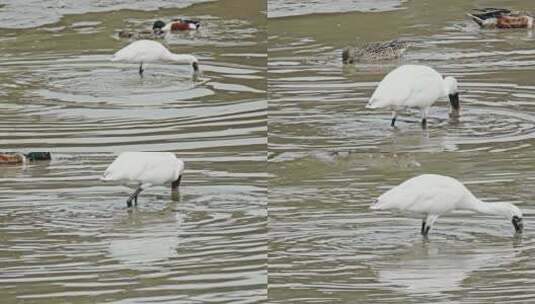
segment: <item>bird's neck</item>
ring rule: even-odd
[[[178,187],[179,188],[182,176],[180,175],[178,178],[178,179],[173,182],[172,182],[171,186],[171,190],[174,191],[178,191]]]
[[[447,96],[451,94],[453,94],[453,92],[451,92],[450,86],[448,82],[444,79],[443,80],[443,96]]]
[[[502,202],[487,203],[475,198],[472,198],[466,209],[474,211],[479,213],[491,215],[503,216],[507,217],[510,212],[510,204]]]
[[[169,52],[166,55],[166,59],[170,61],[174,61],[175,62],[184,64],[188,64],[192,63],[192,56],[190,55],[176,54]]]

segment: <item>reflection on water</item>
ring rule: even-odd
[[[223,6],[217,1],[127,1],[106,2],[52,1],[8,2],[0,8],[0,52],[0,95],[3,101],[0,116],[0,150],[52,151],[53,161],[0,167],[0,293],[5,303],[263,303],[267,297],[266,134],[267,130],[266,73],[266,30],[263,1],[226,0]],[[185,160],[186,168],[179,197],[172,196],[168,187],[154,187],[143,192],[135,209],[127,210],[124,203],[132,190],[119,184],[99,182],[99,178],[118,152],[127,150],[172,151]],[[139,31],[150,29],[155,19],[169,20],[181,16],[201,19],[202,25],[199,31],[169,35],[160,41],[175,53],[191,53],[200,58],[201,77],[193,80],[190,66],[161,63],[145,65],[145,77],[140,79],[137,65],[109,62],[110,55],[131,41],[117,37],[119,30]]]
[[[56,154],[51,162],[39,162],[26,166],[2,166],[0,173],[0,221],[4,224],[1,231],[0,258],[0,292],[7,304],[25,301],[29,303],[88,302],[167,303],[219,302],[224,303],[258,303],[265,300],[267,279],[266,209],[265,157],[260,153],[178,153],[187,163],[179,198],[171,196],[168,187],[156,187],[145,190],[135,209],[127,210],[124,203],[131,189],[115,184],[102,183],[97,179],[116,156],[108,153]]]
[[[376,197],[405,180],[422,173],[438,173],[458,178],[483,201],[505,201],[515,204],[523,210],[526,223],[533,222],[533,141],[535,137],[535,90],[531,76],[535,55],[531,48],[534,36],[527,30],[509,31],[483,30],[464,17],[465,11],[481,4],[456,0],[441,8],[433,1],[402,2],[403,10],[369,12],[364,8],[338,10],[345,13],[315,15],[291,1],[273,1],[275,14],[295,8],[302,16],[270,19],[269,36],[269,170],[271,174],[269,207],[271,239],[269,261],[270,300],[274,303],[489,303],[504,301],[521,303],[532,298],[535,281],[531,275],[533,240],[528,228],[520,240],[514,239],[510,222],[501,218],[461,212],[439,218],[427,242],[423,241],[419,233],[421,220],[387,212],[374,212],[368,208]],[[396,66],[408,63],[428,64],[445,75],[455,76],[460,82],[462,115],[458,120],[449,119],[447,99],[439,101],[431,110],[427,130],[421,130],[418,111],[409,110],[403,113],[397,130],[389,127],[390,111],[365,109],[366,103],[381,79]],[[410,41],[411,46],[401,59],[373,63],[358,63],[353,66],[341,66],[341,51],[343,47],[363,41],[382,41],[396,38]],[[529,1],[515,1],[507,4],[520,9],[535,9]],[[323,0],[317,7],[329,5],[323,12],[330,12],[337,7]],[[484,5],[499,6],[504,4],[495,2]]]
[[[144,213],[138,214],[137,209],[135,209],[130,212],[128,220],[121,226],[125,226],[127,233],[123,235],[119,235],[110,240],[109,249],[111,257],[118,260],[122,263],[127,264],[131,267],[138,269],[156,262],[176,257],[178,248],[180,245],[180,240],[176,233],[180,231],[181,215],[172,211],[175,209],[170,209],[171,213],[164,218],[160,212],[157,222],[149,217],[149,221],[146,221],[142,218],[148,216]]]
[[[426,243],[415,242],[412,246],[399,253],[396,258],[379,262],[373,266],[378,272],[378,280],[386,285],[390,285],[395,288],[399,288],[401,292],[419,295],[438,295],[444,292],[463,290],[462,283],[472,275],[474,271],[484,270],[490,266],[495,267],[510,267],[515,260],[515,249],[510,247],[496,250],[496,246],[485,248],[480,244],[476,244],[481,248],[471,248],[475,252],[470,252],[468,248],[475,245],[450,242],[443,243],[433,242]]]

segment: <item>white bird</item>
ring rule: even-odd
[[[103,181],[117,181],[125,183],[133,183],[137,184],[136,190],[130,195],[127,201],[127,206],[131,208],[133,198],[137,206],[137,197],[141,191],[152,186],[159,185],[171,184],[171,191],[177,191],[180,184],[184,168],[184,162],[176,158],[175,154],[167,152],[123,152],[114,160],[106,170],[100,179]]]
[[[502,202],[488,203],[483,202],[475,197],[461,182],[451,177],[441,175],[429,174],[424,174],[410,179],[382,194],[370,208],[376,210],[386,210],[391,209],[419,214],[424,216],[421,229],[421,234],[426,237],[433,224],[439,216],[457,210],[468,210],[480,213],[501,216],[511,220],[516,232],[521,234],[523,230],[522,214],[521,210],[517,207],[509,203]]]
[[[379,84],[369,101],[366,108],[388,108],[393,111],[392,116],[391,126],[394,127],[398,112],[404,108],[411,107],[415,107],[421,109],[422,121],[422,126],[426,128],[426,120],[428,109],[435,101],[444,96],[448,95],[450,102],[450,116],[458,116],[460,109],[458,88],[456,79],[452,77],[443,78],[442,75],[435,70],[427,66],[419,65],[403,65],[388,73]]]
[[[152,40],[139,40],[133,42],[115,53],[110,60],[113,61],[135,63],[140,64],[139,71],[140,76],[143,77],[143,64],[153,62],[173,62],[192,65],[195,77],[199,72],[198,60],[195,56],[187,54],[175,54],[171,52],[164,46],[160,43]]]

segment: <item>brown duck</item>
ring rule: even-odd
[[[512,11],[508,9],[490,8],[486,8],[482,9],[476,9],[469,13],[466,14],[479,25],[484,28],[499,28],[503,29],[514,28],[533,28],[534,22],[534,17],[530,13],[519,11]]]

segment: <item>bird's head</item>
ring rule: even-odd
[[[350,64],[354,63],[355,55],[352,47],[347,47],[343,50],[342,54],[342,58],[343,64]]]
[[[178,172],[180,177],[182,175],[184,170],[184,166],[185,166],[183,161],[179,159],[178,162]]]
[[[194,78],[198,77],[200,74],[199,63],[198,59],[194,56],[191,56],[191,65],[193,70],[193,74]]]
[[[199,64],[197,59],[195,58],[192,62],[192,66],[193,70],[195,73],[199,73],[200,72],[199,68]]]
[[[155,31],[158,30],[160,31],[165,27],[166,23],[160,20],[156,20],[158,21],[155,21],[152,28],[154,32]]]
[[[517,207],[513,205],[511,205],[510,212],[510,218],[513,225],[516,233],[522,233],[524,228],[523,223],[521,210]]]
[[[155,35],[160,36],[165,34],[164,27],[166,26],[165,22],[161,21],[162,20],[158,20],[154,22],[152,30]]]
[[[177,179],[173,182],[172,183],[171,187],[172,191],[177,191],[179,186],[180,186],[181,181],[184,169],[184,162],[181,160],[177,160],[177,169],[178,175]]]
[[[453,77],[449,76],[444,78],[445,90],[448,95],[450,102],[450,116],[452,116],[456,117],[460,115],[460,105],[459,96],[458,85],[457,80]]]
[[[48,152],[28,152],[30,153],[26,154],[26,158],[31,161],[42,160],[51,160],[51,154]]]

